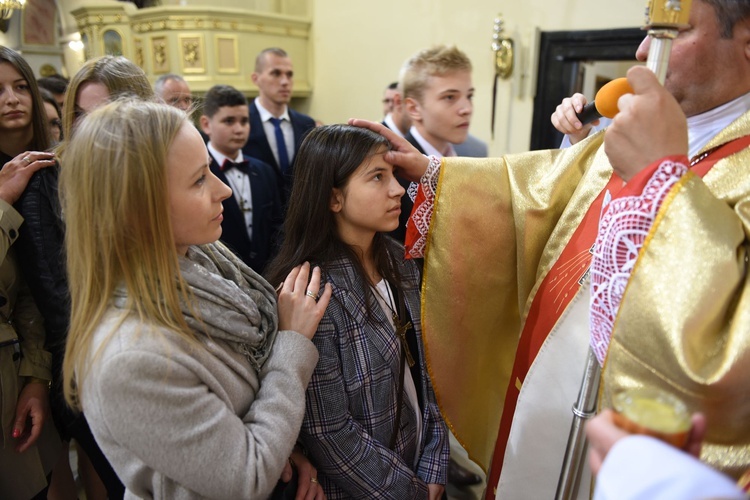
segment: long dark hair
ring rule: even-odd
[[[4,62],[9,64],[15,68],[26,81],[29,86],[32,104],[32,112],[31,120],[33,135],[30,145],[24,145],[24,148],[31,151],[45,151],[49,148],[51,143],[45,110],[39,91],[36,79],[32,70],[23,57],[17,52],[0,44],[0,63]]]
[[[314,128],[307,136],[301,146],[295,160],[294,182],[284,225],[284,239],[278,255],[269,265],[266,274],[268,281],[275,286],[282,282],[293,267],[306,261],[320,266],[325,274],[327,263],[343,256],[348,257],[365,284],[365,296],[370,298],[369,281],[359,255],[354,249],[341,240],[330,204],[333,188],[345,188],[350,177],[367,158],[377,153],[390,149],[390,145],[384,137],[366,129],[345,125],[331,125]],[[373,252],[376,268],[380,275],[396,286],[400,285],[400,276],[388,249],[385,234],[376,233],[373,243]]]

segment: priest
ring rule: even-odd
[[[423,311],[428,360],[438,400],[452,429],[473,458],[483,466],[493,465],[488,480],[488,498],[553,498],[556,487],[589,339],[589,269],[603,206],[619,196],[626,183],[612,169],[601,132],[565,150],[533,152],[496,159],[426,158],[380,125],[354,121],[387,135],[395,148],[385,159],[401,167],[404,176],[421,182],[409,230],[411,256],[425,255]],[[710,196],[727,204],[750,178],[733,167],[737,163],[750,165],[745,147],[734,141],[750,133],[750,3],[743,0],[694,0],[689,25],[674,41],[665,86],[687,118],[688,149],[695,174],[690,177]],[[702,300],[700,295],[680,297],[674,313],[682,313],[682,326],[666,318],[659,324],[655,296],[631,299],[651,314],[633,308],[630,314],[653,322],[625,323],[618,317],[611,346],[615,346],[620,329],[661,342],[653,357],[683,348],[690,354],[676,355],[675,368],[692,381],[698,372],[704,379],[689,389],[706,388],[720,376],[726,376],[725,382],[736,381],[737,358],[750,353],[750,328],[742,342],[734,338],[731,349],[744,348],[734,356],[720,350],[719,323],[738,307],[736,292],[743,276],[738,266],[734,288]],[[747,442],[735,425],[731,436],[707,433],[706,460],[710,462],[731,461],[736,469],[748,466]],[[687,349],[669,341],[686,332],[679,326],[712,327],[714,345],[690,340]],[[612,357],[605,366],[605,390],[615,389],[608,377],[623,385],[639,383],[622,375],[639,363],[634,357],[616,371]],[[660,277],[657,264],[641,277],[671,283],[672,276]],[[718,156],[707,154],[730,142],[735,145]],[[644,60],[650,43],[645,39],[636,56]],[[706,272],[708,261],[695,259],[689,263]],[[686,295],[694,285],[680,282],[679,292]],[[713,283],[693,276],[707,292]],[[711,227],[711,219],[696,221],[695,227]],[[679,246],[668,257],[677,266]],[[649,369],[644,365],[638,375],[646,380]],[[616,356],[628,357],[629,343]],[[712,309],[710,317],[698,315],[699,310]],[[656,112],[646,120],[657,121],[663,118]],[[721,278],[727,267],[711,271]],[[630,144],[633,151],[643,149],[643,144]],[[674,245],[668,234],[663,245]],[[719,367],[704,366],[708,359]],[[723,304],[713,311],[717,299]],[[580,497],[588,497],[584,486]]]

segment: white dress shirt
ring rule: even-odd
[[[283,134],[289,161],[291,166],[295,151],[294,147],[295,143],[294,133],[288,111],[288,107],[285,107],[284,112],[280,116],[276,117],[263,107],[257,97],[254,102],[258,109],[259,113],[264,129],[265,134],[268,141],[277,164],[280,165],[274,124],[269,120],[272,118],[278,118],[282,120],[280,126]]]
[[[394,121],[391,113],[388,113],[385,117],[383,121],[387,125],[389,129],[401,137],[405,137],[404,136]]]
[[[252,198],[251,182],[250,177],[235,167],[223,173],[226,177],[235,198],[243,213],[249,238],[252,240],[253,227]],[[216,161],[221,169],[225,159],[236,163],[244,161],[242,150],[238,151],[237,156],[233,159],[229,158],[217,151],[209,141],[207,147],[211,155]]]
[[[446,151],[439,151],[426,140],[418,131],[415,126],[412,126],[409,132],[421,146],[427,156],[435,156],[439,158],[456,156],[455,150],[452,144],[448,143],[448,147]]]

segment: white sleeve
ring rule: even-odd
[[[599,124],[593,127],[592,128],[587,136],[588,137],[607,127],[611,124],[612,120],[606,117],[602,117]],[[561,143],[559,149],[566,149],[572,146],[569,135],[565,134]]]
[[[656,439],[646,436],[634,435],[621,440],[610,450],[596,479],[594,500],[659,500],[719,498],[726,499],[747,499],[745,495],[736,485],[732,479],[722,474],[689,455]]]

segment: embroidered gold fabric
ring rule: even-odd
[[[692,412],[701,411],[707,415],[708,429],[701,459],[738,479],[750,466],[750,282],[747,275],[748,246],[750,242],[750,150],[746,149],[715,164],[703,180],[694,175],[678,186],[662,206],[633,271],[616,319],[602,380],[602,407],[610,406],[614,394],[623,389],[648,385],[656,386],[681,398]],[[706,149],[750,133],[750,115],[746,114],[720,134]]]
[[[612,172],[600,146],[604,134],[598,134],[572,148],[560,151],[540,151],[494,159],[445,158],[440,177],[434,213],[428,236],[424,275],[422,308],[428,368],[446,421],[471,457],[486,469],[493,452],[506,391],[524,318],[539,283],[557,258],[592,202],[606,184]]]

